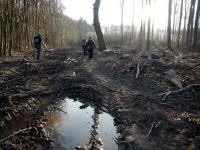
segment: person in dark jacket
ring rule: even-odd
[[[41,60],[43,51],[42,48],[42,44],[46,50],[47,48],[42,39],[42,37],[40,33],[38,33],[34,38],[34,47],[36,48],[37,52],[37,60]]]
[[[89,37],[89,39],[86,44],[88,52],[88,57],[90,61],[93,57],[93,54],[94,50],[96,47],[95,42],[93,41],[91,37]]]
[[[82,41],[82,47],[84,56],[87,56],[87,48],[86,43],[87,45],[87,41],[88,40],[84,39]]]

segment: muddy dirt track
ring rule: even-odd
[[[69,49],[57,49],[45,51],[43,62],[36,62],[33,56],[29,56],[19,59],[0,59],[0,126],[1,130],[0,149],[4,150],[23,149],[52,149],[53,145],[53,141],[48,136],[48,132],[45,125],[46,119],[43,112],[47,109],[56,109],[53,106],[66,97],[77,99],[78,98],[81,102],[96,106],[101,110],[110,114],[114,117],[114,121],[120,136],[115,138],[119,146],[119,149],[125,150],[144,149],[148,150],[171,149],[200,149],[200,85],[200,60],[197,54],[186,54],[182,56],[163,51],[154,51],[148,54],[140,54],[136,51],[128,50],[124,52],[108,51],[96,53],[94,59],[90,61],[83,57],[81,50]],[[13,136],[3,139],[9,135],[14,132]],[[141,71],[138,74],[138,64]],[[20,131],[18,134],[13,131]],[[28,129],[23,131],[20,129]],[[180,89],[184,90],[176,91]]]

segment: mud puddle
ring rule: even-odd
[[[59,108],[64,111],[52,111],[47,114],[48,119],[47,126],[51,129],[50,134],[51,137],[54,141],[54,145],[55,149],[66,150],[72,150],[76,147],[82,147],[102,148],[106,150],[117,150],[118,147],[114,140],[118,135],[114,123],[113,118],[109,114],[102,112],[97,108],[88,106],[78,101],[73,100],[68,98],[67,97]]]

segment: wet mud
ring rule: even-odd
[[[64,149],[68,146],[76,147],[76,149],[111,149],[105,147],[110,144],[120,150],[147,149],[200,149],[199,108],[200,104],[199,100],[200,80],[199,76],[200,68],[197,64],[200,62],[198,55],[186,54],[179,61],[172,54],[167,52],[153,51],[148,54],[141,54],[136,50],[131,50],[121,53],[111,51],[101,52],[95,55],[94,60],[90,61],[83,57],[81,51],[73,49],[54,49],[46,52],[42,62],[35,61],[32,55],[17,59],[7,59],[5,58],[0,60],[0,129],[2,131],[0,135],[0,149],[10,150],[17,149],[56,149],[56,145]],[[64,136],[64,143],[61,137],[61,144],[58,137],[62,131],[57,127],[56,123],[62,122],[62,115],[67,116],[69,112],[62,107],[63,101],[66,97],[77,100],[81,103],[80,110],[91,108],[93,113],[90,117],[90,123],[87,130],[89,134],[82,143],[76,143],[70,142]],[[114,121],[112,128],[117,129],[113,136],[109,137],[111,140],[108,144],[101,134],[105,132],[107,119],[102,119],[105,124],[100,127],[101,117],[104,113],[109,114]],[[182,85],[183,88],[192,84],[198,84],[182,92],[169,94],[169,91],[179,90]],[[173,68],[177,75],[172,77],[167,74]],[[137,78],[136,77],[138,70],[138,61],[141,69]],[[86,132],[84,128],[81,132]],[[57,134],[52,135],[57,130]],[[51,115],[55,115],[52,119]],[[79,116],[74,118],[82,118]]]

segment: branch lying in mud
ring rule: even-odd
[[[129,141],[123,141],[113,140],[118,144],[125,144],[132,143],[135,142],[131,140]]]
[[[185,71],[189,71],[195,69],[200,66],[200,64],[197,64],[192,67],[185,70]]]
[[[149,131],[147,135],[147,137],[149,137],[152,131],[154,126],[155,126],[155,122],[153,122]]]
[[[178,94],[182,92],[185,92],[191,89],[196,87],[200,87],[200,84],[192,84],[184,88],[179,89],[179,90],[170,91],[160,94],[161,96],[164,95],[163,100],[166,100],[167,97],[171,95]]]
[[[15,94],[11,97],[16,98],[23,98],[31,96],[36,96],[47,95],[57,92],[55,91],[44,89],[37,89],[32,91],[27,91],[20,93]]]
[[[154,128],[157,128],[161,125],[162,121],[158,121],[157,123],[155,122],[153,122],[147,135],[148,138],[151,134]]]
[[[22,75],[14,70],[7,68],[3,70],[8,71],[9,71],[17,75],[21,76]]]
[[[12,134],[11,134],[8,136],[0,140],[0,143],[4,142],[13,137],[20,133],[33,129],[35,127],[28,127],[30,128],[25,128],[15,132]]]
[[[55,109],[62,112],[67,114],[67,112],[58,107],[55,107],[54,105],[54,109]]]

